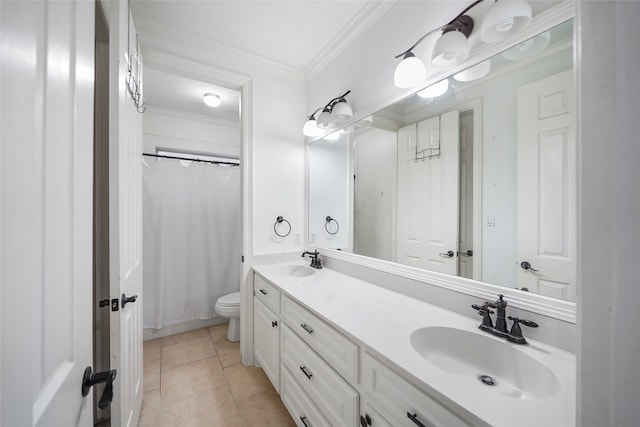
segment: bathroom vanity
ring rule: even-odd
[[[254,350],[256,364],[264,369],[298,426],[543,426],[575,426],[575,356],[571,353],[532,339],[525,345],[513,344],[479,330],[480,318],[468,317],[329,269],[312,269],[302,263],[254,265]]]

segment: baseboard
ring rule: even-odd
[[[215,318],[202,320],[195,320],[167,326],[163,328],[159,329],[148,328],[143,330],[143,340],[146,341],[180,333],[186,332],[216,325],[226,323],[228,323],[229,319],[224,317],[219,316]]]

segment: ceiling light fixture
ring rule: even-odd
[[[221,105],[221,100],[219,95],[212,93],[205,93],[203,99],[204,103],[208,106],[214,108],[215,108]]]
[[[431,56],[431,65],[435,68],[444,68],[456,65],[467,59],[470,53],[469,37],[474,28],[474,20],[466,12],[485,0],[476,0],[467,7],[452,20],[446,24],[428,32],[417,41],[408,49],[394,57],[403,59],[396,68],[394,75],[394,84],[401,89],[411,87],[423,82],[427,75],[425,65],[412,51],[424,40],[429,36],[437,32],[442,31],[441,35],[435,44]],[[526,1],[516,1],[496,0],[489,9],[482,24],[481,35],[485,43],[502,40],[516,33],[526,26],[531,21],[531,8]]]
[[[303,135],[312,137],[319,136],[324,130],[333,129],[339,124],[347,121],[353,118],[353,109],[347,102],[345,98],[350,92],[350,90],[342,95],[332,99],[324,106],[317,109],[309,116],[303,128]],[[320,113],[316,118],[316,115],[319,111]]]

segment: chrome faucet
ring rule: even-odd
[[[483,317],[482,322],[479,328],[484,331],[496,336],[498,336],[516,344],[526,344],[527,342],[523,336],[520,324],[537,329],[538,324],[532,321],[517,318],[509,315],[507,318],[513,322],[510,330],[507,330],[506,311],[507,301],[504,299],[502,294],[498,294],[498,299],[494,302],[485,302],[481,305],[473,304],[472,307],[479,312],[477,313]],[[492,308],[496,309],[496,322],[494,326],[491,316],[494,312],[489,309]]]
[[[311,261],[310,267],[317,269],[322,269],[322,265],[321,261],[318,257],[319,253],[316,249],[314,252],[310,252],[306,251],[302,253],[302,257],[305,257],[305,255],[310,255]]]

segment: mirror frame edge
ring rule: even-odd
[[[508,300],[511,306],[570,323],[576,324],[576,302],[573,302],[521,291],[516,289],[417,268],[393,262],[317,246],[309,243],[309,178],[310,144],[340,129],[336,128],[316,138],[307,138],[305,142],[305,215],[304,220],[305,238],[305,250],[314,249],[321,251],[323,256],[388,273],[452,291],[491,301],[501,292]],[[532,23],[516,36],[501,42],[480,47],[469,59],[455,67],[450,68],[429,76],[426,81],[418,86],[403,91],[387,100],[382,104],[359,111],[349,123],[345,124],[342,128],[350,126],[358,121],[410,96],[431,85],[458,72],[483,61],[538,34],[569,20],[575,19],[575,3],[571,0],[566,0],[534,17]],[[574,52],[574,63],[573,72],[575,77],[579,59],[575,51],[576,29],[575,22],[573,28]],[[579,246],[576,250],[576,255],[579,259]],[[577,83],[574,77],[574,88]],[[577,113],[573,121],[577,121]]]

